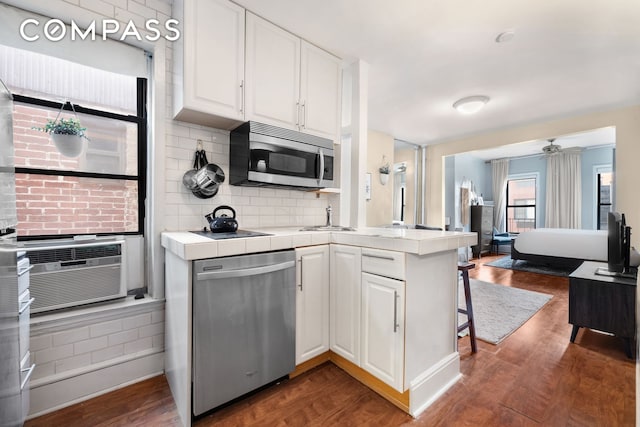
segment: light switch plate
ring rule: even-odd
[[[365,178],[365,198],[366,200],[370,200],[371,198],[371,182],[372,174],[370,173],[366,173]]]

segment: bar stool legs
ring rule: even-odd
[[[475,325],[473,313],[468,271],[471,269],[475,268],[475,264],[466,262],[459,262],[457,267],[458,271],[462,272],[464,292],[465,295],[466,309],[458,308],[458,312],[467,316],[467,322],[464,323],[458,326],[457,331],[458,333],[467,328],[469,329],[469,333],[472,353],[476,353],[477,351],[475,331]]]

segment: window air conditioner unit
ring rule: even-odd
[[[49,242],[39,242],[37,246],[30,244],[24,248],[33,267],[30,278],[30,286],[31,296],[36,298],[31,307],[32,314],[124,297],[127,295],[124,277],[125,270],[123,262],[127,258],[123,256],[124,240],[106,240]]]

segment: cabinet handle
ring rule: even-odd
[[[392,257],[388,256],[382,256],[378,255],[368,254],[363,253],[362,256],[367,257],[384,260],[392,261],[396,260]]]
[[[302,117],[303,119],[301,127],[304,129],[306,128],[306,119],[307,121],[306,112],[306,101],[303,101],[302,104],[301,109],[302,107]]]
[[[245,94],[244,80],[241,80],[240,86],[241,100],[240,113],[244,113]]]
[[[303,258],[300,258],[299,262],[300,264],[300,281],[299,285],[300,291],[303,291]]]
[[[296,127],[299,127],[300,123],[300,102],[296,102]]]
[[[399,325],[397,317],[397,303],[399,296],[397,292],[398,291],[394,291],[394,327],[393,332],[396,333],[400,325]]]

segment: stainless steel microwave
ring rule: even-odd
[[[305,190],[332,187],[334,183],[334,158],[333,141],[328,139],[260,123],[251,121],[243,124],[230,132],[230,184],[246,186],[265,186]]]

